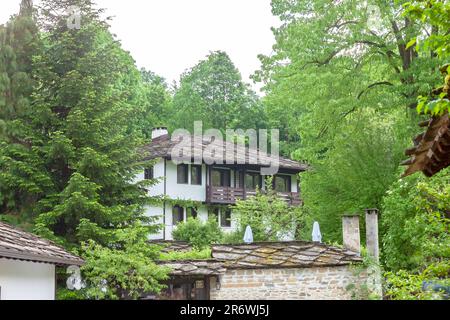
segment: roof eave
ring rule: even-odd
[[[18,253],[11,252],[7,252],[0,250],[0,258],[15,260],[32,262],[39,263],[51,264],[59,266],[82,266],[86,263],[81,259],[68,259],[49,257],[45,257],[37,255]]]

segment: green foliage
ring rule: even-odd
[[[160,282],[167,279],[168,270],[156,265],[154,261],[159,257],[159,248],[154,246],[149,245],[146,241],[131,241],[124,238],[125,242],[123,250],[117,250],[100,246],[92,241],[87,242],[82,248],[83,256],[87,258],[87,263],[81,268],[86,278],[88,287],[84,291],[85,296],[89,299],[136,299],[145,293],[158,293],[163,287]],[[124,233],[125,238],[129,238],[129,233]]]
[[[415,38],[410,41],[411,45],[416,44],[416,50],[424,56],[431,54],[439,57],[448,63],[450,55],[450,35],[448,31],[450,27],[450,2],[440,0],[422,1],[414,0],[404,4],[405,10],[404,15],[409,18],[420,23],[426,32],[422,32]],[[417,109],[419,113],[429,113],[433,115],[441,116],[445,113],[450,111],[450,95],[449,93],[450,79],[449,65],[446,65],[441,71],[446,77],[445,81],[447,89],[442,92],[438,89],[439,97],[434,97],[430,99],[425,96],[419,96],[419,101]]]
[[[32,119],[30,115],[33,108],[30,98],[36,83],[32,76],[33,57],[42,50],[42,44],[40,40],[33,9],[29,5],[29,1],[22,1],[20,13],[12,17],[8,24],[0,26],[0,212],[9,212],[13,215],[23,211],[29,213],[36,199],[45,193],[51,191],[51,181],[45,172],[43,160],[34,152],[32,144],[34,137],[30,125]]]
[[[238,230],[232,232],[224,233],[224,235],[221,242],[223,244],[239,244],[243,243],[244,234],[242,230]]]
[[[200,62],[181,77],[180,86],[176,91],[173,100],[173,117],[171,124],[172,129],[183,128],[192,130],[194,121],[203,121],[204,129],[213,128],[221,130],[229,129],[246,128],[258,129],[264,126],[264,115],[261,104],[256,96],[242,80],[241,75],[225,52],[218,51],[210,54],[206,60]]]
[[[232,241],[240,236],[241,242],[244,236],[246,227],[251,226],[253,233],[254,241],[277,241],[287,237],[295,236],[297,231],[303,227],[303,221],[301,211],[298,207],[291,207],[272,190],[272,177],[267,177],[266,182],[267,189],[264,193],[257,189],[256,196],[243,200],[239,200],[233,208],[233,213],[239,228],[239,232],[228,240]]]
[[[450,4],[448,1],[438,0],[420,1],[422,0],[413,0],[404,4],[404,15],[421,23],[423,29],[432,31],[425,34],[421,34],[422,39],[418,38],[411,39],[411,45],[416,44],[419,51],[426,52],[432,51],[439,56],[446,58],[450,56],[450,36],[447,31],[450,29]]]
[[[171,110],[172,96],[164,79],[152,72],[141,68],[140,72],[142,77],[141,92],[142,98],[144,101],[140,107],[138,105],[139,111],[136,121],[136,128],[140,130],[144,134],[146,141],[150,141],[151,137],[151,132],[154,127],[163,125],[167,125],[171,116]]]
[[[442,58],[417,54],[412,46],[405,48],[410,39],[420,32],[421,26],[399,15],[403,1],[328,1],[272,0],[272,11],[283,22],[274,32],[276,42],[272,56],[259,56],[263,66],[254,76],[255,80],[264,82],[267,95],[263,101],[266,110],[269,126],[281,128],[282,152],[298,160],[304,160],[310,164],[312,169],[300,177],[308,229],[313,221],[319,221],[325,241],[341,241],[341,216],[346,212],[360,212],[367,207],[380,207],[384,193],[397,178],[397,170],[412,137],[418,130],[419,117],[414,110],[417,95],[427,95],[440,80],[439,74],[429,72],[442,63]]]
[[[56,293],[56,300],[76,300],[74,301],[83,300],[84,298],[83,293],[79,291],[75,291],[64,288],[58,288],[57,292]]]
[[[429,289],[424,291],[424,283],[432,283],[439,286],[450,288],[450,280],[449,276],[450,272],[450,264],[446,261],[442,261],[431,265],[421,272],[417,273],[412,273],[405,270],[401,270],[396,272],[387,272],[385,275],[387,283],[386,286],[386,295],[388,299],[395,300],[448,300],[448,292],[441,290],[436,291]]]
[[[408,127],[408,119],[401,120],[403,116],[401,112],[394,112],[379,115],[375,110],[366,109],[353,113],[343,124],[342,130],[334,137],[335,145],[327,152],[327,156],[315,162],[312,170],[301,175],[303,196],[307,212],[320,224],[324,241],[341,241],[342,237],[341,218],[344,213],[363,213],[365,208],[380,208],[385,192],[398,176],[398,165],[403,159],[403,152],[409,144]],[[311,234],[312,220],[307,224],[308,234]]]
[[[210,248],[206,248],[201,250],[196,249],[189,251],[185,252],[181,251],[163,252],[160,255],[160,256],[159,260],[164,261],[173,261],[194,260],[203,260],[210,259],[211,257],[211,250]]]
[[[450,267],[448,263],[450,256],[450,236],[448,232],[450,224],[448,216],[450,209],[450,182],[449,169],[430,179],[420,176],[407,177],[394,183],[384,199],[382,223],[383,235],[383,261],[390,271],[385,275],[387,279],[387,295],[392,299],[436,299],[440,297],[432,293],[421,289],[424,281],[431,281],[449,286],[448,280],[450,273]]]
[[[221,230],[216,220],[210,219],[204,223],[198,219],[190,218],[185,222],[180,223],[174,230],[172,234],[175,240],[188,242],[193,245],[195,249],[202,250],[206,248],[215,243],[219,243],[223,235]]]
[[[107,23],[100,18],[102,11],[95,9],[91,0],[70,0],[58,1],[42,0],[36,17],[33,9],[25,6],[29,1],[23,1],[22,13],[0,28],[0,124],[0,213],[21,214],[17,222],[28,225],[33,224],[36,233],[81,254],[86,261],[83,275],[88,285],[85,297],[110,298],[137,297],[138,292],[157,291],[166,272],[151,261],[159,256],[147,246],[148,235],[158,230],[144,213],[144,206],[151,203],[145,188],[155,181],[134,182],[135,175],[149,165],[138,152],[151,120],[142,116],[164,101],[157,101],[163,90],[139,71],[131,57],[109,31]],[[67,23],[70,6],[79,6],[83,18],[80,28],[69,29]],[[101,280],[106,281],[108,289],[105,294],[99,289]]]
[[[450,181],[448,169],[431,179],[419,176],[408,177],[395,182],[386,195],[383,202],[382,230],[383,234],[383,259],[386,266],[392,270],[418,270],[424,268],[430,263],[450,258],[450,237],[448,233],[449,221],[447,216],[450,209]]]

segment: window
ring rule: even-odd
[[[184,211],[182,207],[178,206],[174,206],[173,209],[173,213],[172,211],[173,220],[172,225],[177,225],[182,222],[184,221]]]
[[[226,228],[230,228],[231,226],[231,210],[229,209],[222,209],[221,212],[221,227]]]
[[[191,168],[191,184],[194,185],[202,185],[202,166],[200,165],[192,165]]]
[[[243,188],[244,184],[244,176],[243,171],[235,171],[235,187],[238,188]]]
[[[262,185],[262,183],[261,185],[262,180],[261,176],[257,173],[247,173],[245,179],[245,181],[246,189],[251,190],[256,190],[257,188],[261,189]]]
[[[149,180],[154,179],[154,168],[153,167],[145,169],[144,174],[144,178],[145,180]]]
[[[289,176],[275,176],[274,179],[274,190],[278,192],[291,192],[291,177]]]
[[[189,166],[186,164],[181,164],[177,166],[177,183],[180,184],[187,184],[189,183],[188,178],[188,172]]]
[[[219,208],[211,208],[209,212],[209,219],[214,219],[218,224],[219,222]]]
[[[191,218],[196,219],[198,215],[197,209],[192,207],[191,208],[187,208],[187,219]]]
[[[217,187],[231,187],[230,170],[222,169],[221,169],[213,169],[212,172],[212,186]]]

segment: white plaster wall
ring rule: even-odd
[[[149,191],[149,195],[152,196],[160,196],[164,195],[164,159],[161,159],[155,164],[153,168],[154,172],[154,178],[159,180],[158,183],[152,186]],[[142,173],[142,180],[144,177],[144,173]]]
[[[166,179],[167,183],[166,188],[167,196],[172,199],[178,199],[198,201],[206,202],[206,169],[205,165],[202,165],[202,185],[191,185],[191,177],[190,166],[189,169],[189,184],[177,184],[177,166],[171,161],[167,161],[167,165],[166,169],[167,175]]]
[[[12,260],[4,259],[0,258],[0,274],[1,300],[54,300],[55,296],[55,265]]]
[[[156,219],[151,223],[153,224],[157,224],[162,226],[164,224],[164,220],[163,218],[164,212],[162,204],[161,206],[150,206],[145,209],[145,212],[146,216],[150,217],[154,217]],[[161,240],[164,238],[163,233],[164,235],[163,228],[161,228],[159,232],[154,234],[151,234],[149,238],[151,240]]]

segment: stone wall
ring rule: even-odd
[[[336,267],[320,267],[310,268],[276,269],[238,270],[228,270],[225,275],[220,277],[220,289],[217,290],[215,277],[211,278],[211,287],[210,296],[211,300],[348,300],[352,298],[352,292],[346,288],[350,284],[359,285],[366,282],[367,277],[365,273],[358,275],[348,266],[340,266]]]

